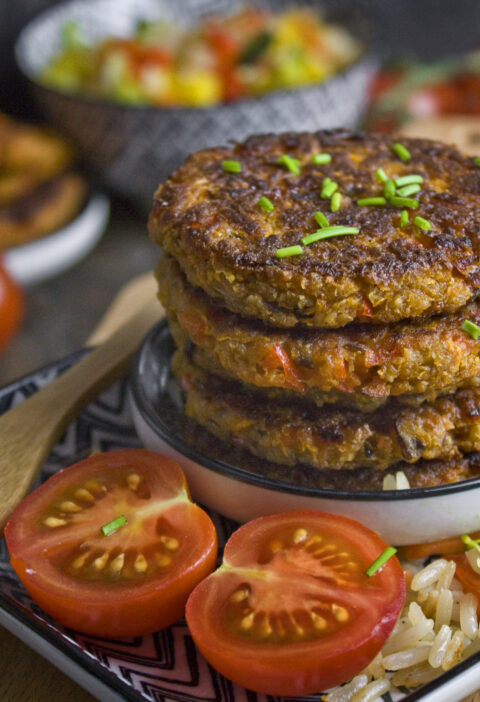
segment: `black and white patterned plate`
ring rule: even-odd
[[[233,684],[214,671],[196,650],[184,621],[152,635],[139,638],[116,640],[85,636],[63,628],[42,611],[31,599],[19,582],[9,564],[5,540],[0,540],[0,623],[50,661],[103,702],[275,702],[278,698],[253,693]],[[128,403],[127,380],[121,380],[100,396],[72,423],[49,457],[39,480],[44,480],[57,470],[87,455],[93,450],[106,450],[140,445],[130,417]],[[411,694],[384,695],[384,702],[454,702],[480,686],[480,653]],[[78,352],[67,359],[53,364],[0,390],[0,413],[19,403],[51,381],[85,352]],[[234,522],[212,513],[222,543],[235,527]],[[294,699],[298,702],[321,701],[321,694]]]

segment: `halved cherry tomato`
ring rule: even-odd
[[[176,462],[167,457],[146,450],[126,449],[96,454],[54,475],[23,500],[13,513],[5,531],[12,566],[32,597],[45,611],[68,627],[90,634],[111,637],[130,637],[156,631],[171,624],[183,615],[186,600],[193,587],[214,568],[216,556],[216,533],[212,522],[205,512],[191,502],[184,474]],[[127,522],[107,537],[102,533],[101,527],[123,516]]]
[[[222,566],[198,585],[189,597],[186,608],[187,623],[197,647],[211,665],[226,677],[247,688],[270,695],[300,695],[318,692],[346,681],[363,669],[375,656],[392,630],[405,598],[405,581],[399,561],[394,556],[371,578],[363,573],[388,546],[378,535],[355,521],[337,515],[305,510],[258,518],[239,528],[226,544]]]
[[[7,346],[10,341],[17,331],[23,316],[23,297],[20,289],[9,274],[0,260],[0,351]]]

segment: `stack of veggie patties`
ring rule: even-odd
[[[290,466],[301,464],[320,471],[370,470],[388,475],[407,468],[411,485],[418,484],[429,474],[429,485],[477,475],[480,444],[480,163],[441,143],[417,139],[396,140],[389,135],[359,135],[337,130],[326,132],[256,136],[229,148],[211,148],[192,155],[157,191],[150,219],[150,236],[164,248],[158,269],[159,292],[177,348],[171,365],[185,392],[185,412],[216,437],[237,444],[263,459]]]

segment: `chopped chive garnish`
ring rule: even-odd
[[[359,232],[358,228],[339,225],[326,227],[306,236],[301,239],[302,244],[307,245],[323,239],[337,236],[358,234]]]
[[[394,180],[397,187],[401,187],[412,184],[419,184],[423,183],[423,177],[419,175],[411,174],[413,175],[408,175],[400,177]]]
[[[463,542],[466,546],[466,550],[470,550],[474,548],[478,551],[480,552],[480,547],[479,542],[480,540],[476,540],[472,539],[469,535],[465,534],[464,533],[461,537],[461,538]]]
[[[480,332],[480,327],[475,324],[469,320],[464,320],[461,326],[461,330],[467,333],[469,336],[475,340],[478,340]]]
[[[330,163],[332,159],[331,154],[327,153],[319,153],[312,156],[312,162],[316,165],[322,165]]]
[[[479,168],[480,166],[480,157],[476,157],[474,160],[475,166],[476,164]]]
[[[409,222],[409,215],[408,210],[402,210],[400,218],[400,225],[401,227],[405,227]]]
[[[239,161],[231,160],[223,160],[221,165],[223,170],[227,172],[233,173],[237,173],[241,172],[242,168],[241,164]]]
[[[329,222],[327,218],[322,212],[318,211],[314,213],[314,218],[317,224],[322,228],[327,227],[329,226]]]
[[[386,174],[383,169],[379,168],[375,171],[375,174],[376,178],[379,183],[384,183],[388,180],[388,176]]]
[[[341,194],[337,191],[332,195],[330,206],[331,212],[336,212],[340,209],[341,201]]]
[[[396,188],[394,180],[390,179],[389,179],[385,182],[384,187],[384,194],[385,198],[389,199],[394,196],[396,192]]]
[[[267,197],[263,196],[258,200],[258,206],[262,208],[265,212],[272,212],[274,209],[274,205]]]
[[[334,182],[329,179],[326,183],[324,182],[321,193],[321,197],[324,199],[328,199],[335,193],[338,188],[338,184]]]
[[[101,531],[104,536],[108,536],[127,523],[127,519],[122,515],[121,515],[110,522],[106,524],[101,527]]]
[[[299,245],[291,245],[293,246],[284,247],[276,250],[274,255],[278,258],[284,258],[299,255],[303,253],[303,248]]]
[[[277,163],[284,166],[292,173],[296,175],[300,174],[300,161],[292,157],[287,154],[283,154],[277,159]]]
[[[374,575],[398,550],[394,547],[390,546],[365,570],[365,574],[370,577]]]
[[[430,222],[427,220],[417,215],[414,219],[414,225],[423,230],[424,231],[430,230],[432,228]]]
[[[383,197],[370,197],[366,198],[362,198],[358,200],[357,201],[357,205],[362,206],[381,206],[386,204],[386,199]]]
[[[419,205],[418,200],[405,197],[395,196],[390,199],[390,204],[400,207],[405,207],[411,209],[416,209]]]
[[[398,189],[397,192],[398,195],[403,197],[407,197],[411,195],[413,195],[417,193],[421,190],[421,186],[418,184],[409,184]]]
[[[398,158],[402,161],[408,161],[411,159],[411,155],[407,148],[400,143],[397,142],[392,145],[392,150]]]

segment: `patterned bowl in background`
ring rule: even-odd
[[[155,189],[192,151],[245,138],[252,133],[312,130],[344,126],[352,128],[357,125],[367,101],[369,83],[376,66],[376,60],[368,49],[367,28],[357,17],[342,18],[343,25],[364,42],[366,48],[358,60],[322,83],[296,89],[276,91],[255,97],[207,108],[184,108],[138,107],[57,92],[38,83],[35,78],[60,47],[61,28],[68,19],[78,21],[86,40],[96,42],[106,35],[129,36],[140,19],[164,18],[177,23],[193,22],[211,12],[232,11],[238,3],[231,0],[69,0],[44,11],[21,31],[15,47],[16,60],[19,68],[26,77],[38,103],[49,122],[66,133],[78,147],[86,164],[115,192],[129,199],[142,211],[148,212]],[[257,0],[256,4],[273,8],[277,11],[296,3],[280,0]],[[302,5],[321,7],[321,3],[303,0]],[[331,13],[325,13],[326,19],[337,20]]]

